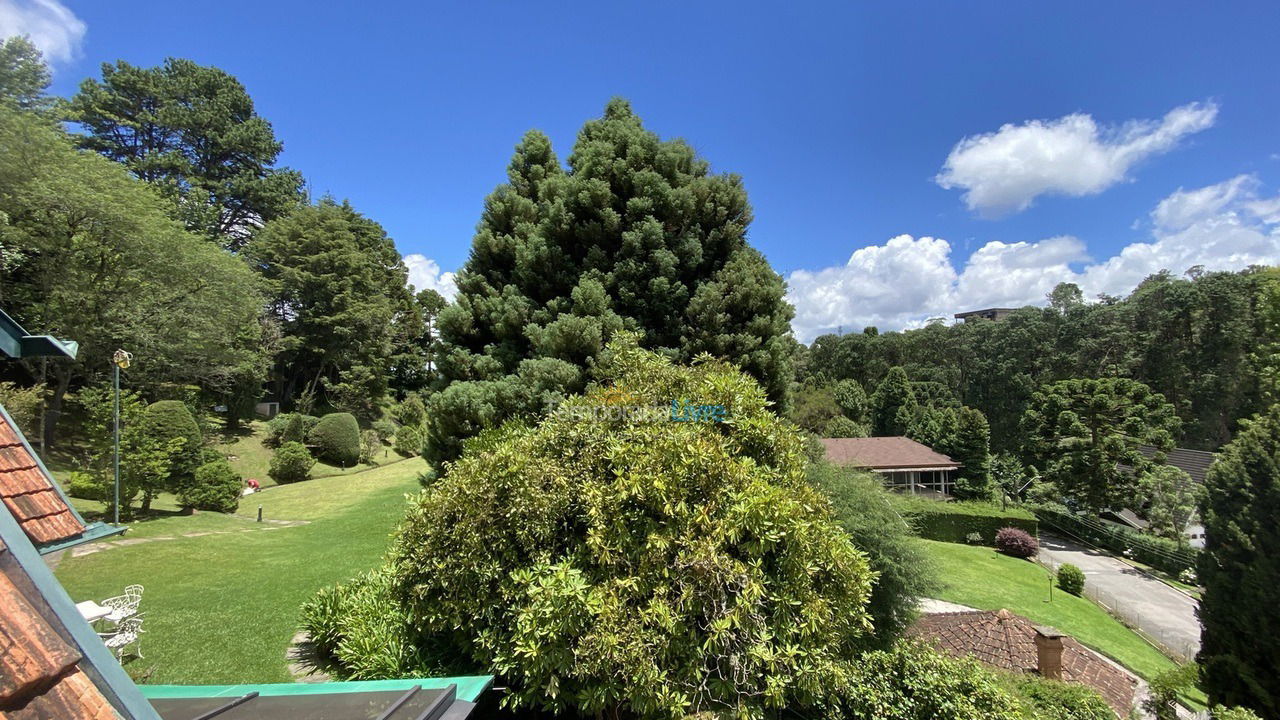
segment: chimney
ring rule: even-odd
[[[1052,627],[1042,626],[1036,626],[1035,642],[1037,653],[1037,669],[1042,677],[1053,680],[1062,680],[1062,670],[1063,634]]]

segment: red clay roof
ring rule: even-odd
[[[85,527],[72,512],[55,488],[53,481],[38,465],[20,432],[0,414],[0,496],[33,543],[38,546],[73,537],[84,532]]]
[[[31,720],[53,718],[74,718],[88,720],[113,720],[118,716],[100,691],[78,666],[82,658],[78,651],[62,638],[23,594],[8,573],[15,571],[15,563],[3,562],[0,574],[0,716],[9,720]],[[0,542],[0,556],[8,552]]]
[[[923,615],[911,629],[910,634],[930,642],[944,652],[958,656],[971,656],[993,667],[1018,672],[1036,672],[1038,664],[1035,641],[1036,631],[1032,622],[1007,610],[993,611],[974,611]],[[1098,691],[1119,716],[1127,717],[1133,705],[1136,679],[1131,675],[1087,648],[1069,636],[1063,636],[1063,680],[1087,685]]]
[[[954,469],[959,465],[950,458],[906,437],[896,436],[892,437],[852,438],[829,438],[821,440],[826,450],[826,459],[835,464],[862,467],[874,470],[908,469],[912,470],[941,469]]]

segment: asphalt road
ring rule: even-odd
[[[1054,535],[1042,532],[1040,538],[1040,561],[1055,568],[1062,563],[1071,563],[1082,569],[1086,576],[1086,594],[1103,604],[1128,624],[1138,628],[1176,655],[1189,659],[1199,650],[1200,626],[1196,613],[1197,602],[1178,590],[1112,556]]]

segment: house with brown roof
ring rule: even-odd
[[[1138,682],[1135,677],[1116,664],[1084,646],[1073,638],[1051,628],[1034,625],[1030,620],[1003,609],[996,611],[974,611],[925,614],[910,629],[909,634],[953,656],[974,658],[992,667],[1013,672],[1038,674],[1045,678],[1086,685],[1098,691],[1119,717],[1128,717],[1134,705]]]
[[[955,472],[961,465],[949,457],[907,437],[893,436],[862,438],[822,438],[826,459],[833,464],[866,469],[884,475],[887,487],[915,494],[951,495]]]

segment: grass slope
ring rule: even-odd
[[[375,566],[386,549],[389,534],[403,514],[404,494],[417,490],[416,476],[427,466],[415,459],[357,474],[320,479],[270,489],[245,499],[237,516],[212,513],[162,518],[134,525],[127,537],[175,537],[63,560],[56,573],[74,600],[101,599],[119,593],[125,584],[140,583],[146,587],[142,608],[146,615],[143,651],[147,658],[126,663],[131,674],[149,683],[224,684],[247,682],[288,682],[284,655],[297,626],[299,606],[318,589]],[[279,527],[252,521],[260,504],[267,519],[311,521],[305,526]],[[182,538],[185,532],[238,531]]]
[[[254,421],[247,426],[247,431],[237,436],[224,437],[210,447],[227,456],[232,467],[245,478],[256,478],[262,487],[276,484],[267,473],[274,450],[265,446],[262,441],[266,434],[266,422]],[[313,478],[354,474],[368,470],[370,465],[343,467],[317,461],[311,472]],[[374,456],[374,466],[383,466],[400,461],[402,457],[391,450],[390,446],[384,444]]]
[[[1175,667],[1173,662],[1136,634],[1089,600],[1068,594],[1054,587],[1050,603],[1050,585],[1048,572],[1037,564],[997,553],[989,548],[922,540],[927,552],[935,559],[942,572],[945,589],[939,593],[940,599],[985,610],[1007,609],[1041,624],[1050,625],[1073,636],[1081,642],[1107,655],[1148,680],[1163,671]]]

